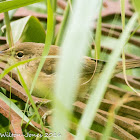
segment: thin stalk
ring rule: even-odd
[[[125,0],[121,0],[121,13],[122,25],[122,30],[126,29],[125,28]]]
[[[55,45],[60,46],[61,45],[64,34],[66,27],[69,15],[70,7],[70,3],[68,2],[66,9],[64,13],[64,17],[62,22],[61,25],[60,29],[57,36],[55,43]]]
[[[125,45],[122,50],[122,58],[123,62],[122,60],[123,64],[123,73],[125,81],[128,86],[129,87],[136,93],[139,95],[140,95],[140,93],[135,90],[129,83],[127,78],[126,71],[125,58]],[[121,10],[122,24],[122,29],[124,32],[125,26],[125,0],[121,0]]]
[[[52,0],[52,4],[53,16],[53,31],[55,31],[56,18],[56,14],[57,4],[57,0]],[[53,41],[52,39],[53,43],[55,39],[55,32],[53,32]]]
[[[99,16],[97,24],[97,26],[95,38],[95,44],[97,48],[97,53],[96,51],[97,57],[97,59],[100,59],[101,45],[101,28],[102,18],[102,14],[101,16],[102,12],[102,6],[103,5],[101,4]],[[102,1],[103,4],[103,0]]]

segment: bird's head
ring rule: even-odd
[[[44,44],[40,43],[26,42],[24,43],[19,43],[12,47],[4,51],[0,54],[0,59],[3,61],[7,61],[9,65],[15,65],[13,64],[17,63],[21,61],[24,61],[30,59],[40,57],[42,55],[43,47],[44,49]]]

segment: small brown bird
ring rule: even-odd
[[[5,51],[0,55],[0,59],[2,60],[6,60],[10,66],[18,62],[30,59],[31,58],[39,58],[35,60],[19,66],[18,67],[29,89],[31,88],[32,82],[34,78],[34,76],[38,67],[44,46],[44,44],[39,43],[28,42],[24,43],[19,43],[17,44],[13,47]],[[47,98],[51,98],[51,95],[53,90],[53,86],[55,82],[56,70],[56,65],[58,61],[58,58],[54,57],[54,58],[52,57],[59,54],[59,50],[60,48],[56,46],[51,46],[49,53],[49,56],[53,56],[47,58],[46,59],[45,63],[40,73],[37,81],[33,91],[33,95],[37,97]],[[82,65],[82,69],[80,81],[79,88],[77,91],[78,96],[89,91],[91,85],[92,81],[97,81],[97,79],[102,71],[106,63],[105,61],[97,60],[93,59],[89,57],[84,57],[81,64]],[[135,67],[140,67],[140,59],[135,59],[137,60],[132,60],[126,61],[126,69],[137,68]],[[114,74],[118,73],[122,71],[122,63],[120,60],[117,65]],[[92,78],[92,75],[94,80],[88,80]],[[94,77],[93,74],[94,72],[95,71]]]

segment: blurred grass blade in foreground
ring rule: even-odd
[[[58,66],[58,74],[56,78],[55,94],[54,105],[55,108],[53,116],[53,131],[56,132],[60,132],[62,136],[62,139],[65,139],[65,133],[68,127],[69,123],[68,124],[69,116],[67,112],[72,112],[72,103],[74,102],[76,95],[77,85],[79,82],[79,78],[80,66],[80,62],[83,56],[86,54],[88,47],[87,47],[91,41],[92,34],[91,33],[91,26],[93,25],[98,14],[101,3],[101,0],[92,0],[86,1],[76,0],[78,1],[73,1],[73,10],[70,16],[70,18],[66,31],[66,33],[63,39],[62,44],[62,51],[61,53],[62,57],[60,58],[60,62]],[[64,107],[67,111],[63,110]]]

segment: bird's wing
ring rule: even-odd
[[[92,74],[96,68],[96,72],[100,72],[102,71],[104,66],[106,62],[104,61],[98,60],[88,57],[85,56],[82,61],[81,64],[82,70],[82,74]],[[47,56],[52,56],[52,58],[46,58],[46,60],[42,69],[42,71],[43,71],[47,74],[49,75],[55,73],[56,69],[56,66],[59,58],[55,58],[57,57],[55,56],[59,54],[59,50],[60,48],[56,46],[51,46],[50,48],[49,55]],[[53,57],[54,55],[54,59]]]
[[[41,71],[46,73],[47,75],[54,74],[56,70],[56,67],[58,59],[56,58],[47,58],[44,64],[44,66],[43,66]]]
[[[104,61],[93,59],[89,57],[84,57],[83,61],[81,63],[82,70],[81,74],[83,74],[81,75],[92,74],[95,70],[97,74],[98,73],[102,71],[106,62]],[[54,74],[56,70],[56,66],[58,61],[58,57],[57,59],[56,56],[53,58],[47,58],[42,69],[42,72],[43,70],[46,74],[51,75],[49,74]]]

